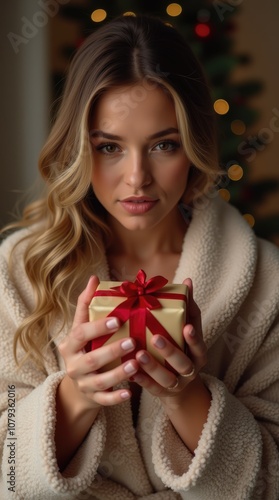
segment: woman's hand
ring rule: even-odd
[[[182,282],[189,287],[188,314],[189,322],[183,329],[183,335],[187,345],[186,354],[177,348],[166,339],[158,335],[154,335],[151,341],[154,347],[158,352],[175,370],[178,374],[177,376],[165,367],[160,364],[151,354],[146,351],[140,351],[136,354],[136,358],[139,363],[141,370],[133,376],[133,380],[146,389],[152,394],[161,398],[165,399],[169,397],[176,398],[178,402],[182,395],[185,396],[188,385],[193,383],[194,379],[199,379],[198,374],[200,370],[207,363],[207,349],[203,339],[200,310],[193,298],[193,288],[191,279],[187,279]],[[200,385],[200,380],[196,382]]]
[[[89,341],[109,333],[114,333],[119,327],[119,323],[117,318],[103,318],[93,322],[89,322],[88,308],[99,282],[97,276],[92,276],[89,280],[87,287],[79,296],[72,329],[59,346],[59,350],[64,360],[67,374],[66,377],[70,378],[75,388],[76,397],[85,408],[97,408],[101,406],[105,406],[118,404],[131,397],[131,390],[121,389],[110,391],[112,387],[121,382],[128,379],[137,372],[139,367],[138,363],[135,359],[128,361],[113,369],[103,373],[97,371],[107,364],[134,350],[135,346],[135,341],[131,339],[118,340],[110,344],[89,352],[84,351]]]
[[[89,322],[88,308],[95,291],[99,282],[97,277],[93,276],[89,280],[88,285],[79,297],[72,328],[70,332],[60,344],[58,348],[65,362],[66,374],[57,388],[56,399],[56,430],[55,434],[56,452],[58,465],[61,471],[66,467],[69,461],[83,441],[98,415],[101,406],[113,405],[118,404],[131,397],[131,391],[124,389],[109,391],[114,385],[130,378],[138,369],[138,362],[134,359],[123,364],[112,370],[102,373],[97,373],[104,365],[116,359],[133,350],[136,344],[132,339],[119,340],[90,352],[86,352],[85,348],[90,341],[103,335],[117,331],[119,324],[117,318],[105,318],[93,322]]]
[[[201,316],[200,311],[193,298],[192,280],[188,279],[183,281],[189,288],[189,299],[188,303],[189,323],[183,328],[183,334],[187,347],[186,354],[162,337],[155,334],[151,341],[154,347],[160,354],[177,372],[177,376],[158,362],[155,358],[145,351],[141,351],[136,354],[136,358],[140,365],[141,370],[133,376],[133,380],[147,390],[153,395],[159,397],[172,424],[177,433],[190,451],[194,453],[199,441],[202,430],[207,419],[211,401],[211,395],[199,376],[199,372],[207,361],[207,349],[202,337]]]

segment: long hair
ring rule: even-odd
[[[16,332],[14,348],[15,358],[18,345],[39,364],[43,364],[43,348],[50,342],[49,329],[54,318],[62,316],[64,326],[72,318],[77,295],[90,271],[90,264],[95,269],[105,249],[105,244],[109,231],[106,223],[104,210],[93,196],[91,181],[93,164],[89,136],[89,122],[98,98],[106,91],[124,85],[155,82],[169,92],[173,99],[183,146],[192,164],[185,192],[185,200],[190,204],[196,196],[201,196],[214,181],[219,170],[213,109],[208,85],[198,62],[182,36],[172,27],[159,20],[143,16],[130,17],[122,16],[104,25],[88,37],[76,53],[71,63],[56,121],[39,158],[39,170],[45,182],[45,192],[41,199],[25,208],[22,219],[13,227],[32,227],[24,257],[24,263],[27,275],[34,289],[35,308]]]

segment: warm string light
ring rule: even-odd
[[[248,223],[252,228],[255,224],[255,217],[254,219],[253,215],[246,213],[248,214],[244,214],[243,217]]]
[[[230,200],[230,196],[231,196],[229,191],[226,189],[222,188],[218,190],[218,192],[221,197],[222,198],[226,201],[229,201]]]
[[[229,105],[227,101],[223,99],[217,99],[214,103],[214,109],[217,114],[224,115],[229,112]]]
[[[218,193],[222,199],[223,199],[227,202],[229,202],[231,196],[229,191],[227,189],[223,189],[223,188],[218,190]],[[243,213],[243,217],[250,226],[250,227],[254,227],[255,223],[255,219],[253,215],[248,213],[244,214]]]
[[[176,3],[172,3],[168,5],[166,9],[167,14],[172,17],[176,17],[180,15],[182,12],[182,8],[180,4]]]
[[[135,13],[131,11],[126,11],[128,12],[123,13],[123,16],[131,16],[136,17],[136,14]]]
[[[209,23],[211,15],[209,10],[205,9],[200,9],[197,14],[197,23],[195,27],[195,32],[197,36],[201,38],[205,38],[211,34],[211,28]],[[243,168],[237,164],[233,164],[228,168],[227,175],[231,181],[238,181],[243,178],[244,173]],[[230,108],[229,103],[224,99],[217,99],[214,103],[214,109],[216,113],[220,115],[224,115],[228,113]],[[231,122],[230,127],[233,134],[238,135],[243,135],[246,131],[246,125],[242,120],[236,119]],[[231,197],[230,190],[221,187],[218,191],[219,196],[227,202],[229,202]],[[252,214],[247,213],[242,216],[252,228],[255,224],[255,219]],[[174,15],[173,13],[168,15]]]
[[[230,166],[228,170],[228,176],[232,181],[236,181],[240,180],[243,176],[244,173],[242,168],[241,166],[237,164],[234,164]]]
[[[91,18],[93,22],[102,22],[107,16],[107,12],[103,9],[97,9],[93,11],[91,15]]]
[[[232,132],[236,135],[243,135],[246,131],[246,126],[244,122],[242,120],[236,119],[231,122],[231,128]]]

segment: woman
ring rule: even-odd
[[[278,303],[278,251],[272,244],[258,240],[237,211],[219,199],[213,186],[219,172],[210,95],[201,70],[191,51],[176,31],[160,21],[144,17],[121,17],[105,25],[87,39],[72,61],[58,117],[40,157],[40,170],[46,185],[46,196],[27,208],[17,227],[25,228],[9,236],[1,246],[1,276],[2,396],[1,441],[3,448],[1,498],[9,498],[12,490],[16,498],[41,499],[83,498],[107,499],[275,499],[279,496],[278,467],[278,377]],[[133,280],[141,267],[148,276],[163,275],[171,282],[188,284],[190,290],[188,323],[184,326],[185,354],[159,335],[152,336],[153,346],[174,370],[162,366],[145,350],[137,351],[134,339],[119,340],[88,352],[89,341],[119,329],[117,317],[89,322],[88,307],[99,280]],[[126,353],[133,354],[132,359],[111,370],[100,372],[101,367]]]

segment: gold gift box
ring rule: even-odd
[[[159,322],[168,333],[173,341],[183,351],[185,343],[183,336],[182,330],[186,322],[186,315],[188,292],[188,286],[181,284],[167,284],[155,292],[146,294],[152,297],[157,297],[161,307],[154,309],[148,309],[154,318]],[[118,306],[127,300],[128,296],[106,296],[102,296],[95,295],[92,300],[89,307],[89,320],[94,321],[109,315],[117,317],[117,313],[113,311]],[[102,367],[101,372],[106,371],[115,367],[128,359],[133,359],[136,352],[144,348],[158,360],[161,364],[165,365],[165,360],[153,347],[150,341],[154,334],[159,333],[156,328],[151,331],[146,325],[144,335],[146,336],[142,342],[136,339],[137,345],[134,351]],[[120,327],[117,332],[92,340],[91,349],[109,344],[119,339],[123,339],[132,336],[130,330],[130,322],[128,318]],[[101,281],[96,291],[99,293],[105,293],[109,292],[116,293],[113,289],[122,285],[122,282],[108,281]],[[171,294],[174,298],[163,298],[162,295]]]

